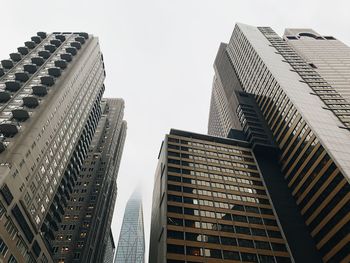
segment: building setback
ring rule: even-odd
[[[245,138],[251,143],[261,170],[266,172],[273,167],[274,173],[263,173],[267,186],[293,256],[296,262],[303,262],[302,247],[307,245],[310,249],[305,249],[315,260],[319,257],[323,262],[350,262],[349,223],[350,199],[350,118],[349,90],[346,84],[349,80],[347,75],[349,48],[333,37],[322,36],[309,29],[287,29],[283,40],[269,27],[255,27],[242,24],[237,24],[228,44],[221,44],[215,64],[215,73],[208,129],[209,134],[232,137],[237,129],[243,131]],[[285,189],[284,193],[291,193],[282,197],[278,188]],[[258,149],[267,149],[268,144],[273,154]],[[303,225],[307,227],[307,231],[303,231]],[[295,220],[288,220],[291,215]]]
[[[161,147],[154,185],[152,211],[150,246],[149,262],[155,263],[206,262],[292,262],[291,254],[270,197],[250,143],[243,138],[243,133],[236,131],[234,140],[172,129],[163,142]]]
[[[142,198],[139,192],[135,191],[128,201],[126,207],[118,243],[116,255],[114,263],[145,263],[145,247],[144,228],[143,213],[142,202]]]
[[[74,208],[72,203],[74,192],[84,189],[79,174],[86,156],[91,156],[89,149],[95,133],[102,121],[107,118],[109,108],[115,110],[116,101],[107,99],[101,102],[104,87],[103,83],[105,76],[103,58],[97,38],[86,33],[57,32],[50,34],[39,32],[15,52],[10,54],[10,58],[1,61],[0,74],[0,216],[0,261],[9,262],[53,262],[54,244],[58,242],[57,235],[62,221],[68,213],[68,203]],[[113,210],[115,195],[115,186],[111,170],[101,180],[100,190],[111,195],[98,194],[96,202],[103,202],[99,217],[95,216],[97,206],[91,210],[91,225],[87,226],[91,231],[86,231],[86,241],[90,240],[91,232],[99,229],[98,235],[99,246],[104,246],[107,240],[112,213],[109,209]],[[111,142],[110,147],[116,147],[116,156],[120,158],[123,140]],[[82,204],[81,213],[86,212],[88,199]],[[86,246],[93,251],[96,247],[91,240]],[[101,162],[112,163],[117,167],[114,161],[102,160]],[[104,187],[107,182],[110,188],[107,193]],[[96,152],[98,163],[101,154]],[[73,240],[74,236],[63,236]],[[98,182],[91,179],[90,184]],[[115,119],[111,118],[110,122],[114,123]],[[109,132],[107,127],[104,132]],[[119,138],[125,138],[125,134]],[[77,228],[81,227],[78,223]]]

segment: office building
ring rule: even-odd
[[[54,247],[61,222],[67,212],[68,203],[75,208],[72,203],[74,192],[83,189],[83,182],[79,175],[87,155],[91,159],[90,145],[100,124],[101,127],[108,106],[116,111],[113,100],[101,101],[104,90],[103,82],[105,77],[103,58],[97,38],[86,33],[57,32],[50,34],[39,32],[6,59],[1,61],[0,74],[0,152],[0,261],[9,262],[53,262]],[[95,208],[89,221],[91,231],[101,224],[105,224],[99,233],[99,245],[104,246],[108,233],[111,216],[111,212],[104,212],[95,220]],[[109,184],[109,196],[98,195],[99,201],[105,199],[105,205],[113,209],[115,196],[115,185]],[[108,178],[91,179],[91,184],[101,180],[101,191],[114,175],[106,173]],[[112,167],[117,167],[115,161],[99,159],[104,153],[96,150],[96,163],[101,162],[111,163]],[[101,132],[105,132],[107,137],[114,124],[109,123]],[[118,147],[118,158],[122,148],[116,140],[111,146]],[[85,202],[81,209],[88,214]],[[108,147],[100,147],[105,151],[109,151]],[[86,246],[90,248],[94,245],[90,243]],[[85,235],[89,239],[89,230]],[[102,211],[109,210],[103,206]],[[77,221],[76,227],[80,227]]]
[[[111,230],[109,230],[110,235],[109,233],[108,239],[105,250],[105,254],[104,256],[103,263],[112,263],[114,262],[115,250],[115,245],[113,235]]]
[[[284,38],[279,37],[270,27],[255,27],[237,23],[228,44],[221,44],[215,64],[215,73],[208,129],[209,134],[232,137],[232,131],[237,129],[243,131],[245,137],[252,145],[254,153],[259,156],[259,148],[264,149],[269,145],[269,149],[274,149],[275,160],[267,160],[269,152],[262,152],[257,160],[263,169],[267,162],[275,167],[275,177],[268,179],[270,172],[264,175],[276,212],[283,223],[281,225],[291,249],[292,254],[296,262],[303,262],[298,245],[293,242],[293,232],[303,234],[301,223],[298,231],[294,231],[294,227],[286,224],[286,214],[290,213],[298,219],[297,211],[302,217],[303,223],[308,229],[303,238],[295,238],[302,243],[310,237],[316,252],[312,253],[315,259],[319,256],[323,262],[349,262],[350,258],[349,222],[350,200],[350,129],[349,78],[349,47],[330,36],[322,36],[310,29],[286,29]],[[286,204],[283,208],[278,188],[286,186],[293,197],[292,201],[298,208],[293,207],[288,196],[284,196]],[[304,251],[312,251],[312,243],[307,241],[309,248]]]
[[[143,213],[142,202],[142,198],[140,192],[135,191],[132,195],[128,201],[126,206],[122,225],[119,238],[116,255],[114,263],[145,263],[145,247],[144,228]]]
[[[120,99],[102,99],[101,104],[101,116],[89,146],[87,155],[83,163],[76,182],[67,205],[64,209],[64,214],[54,233],[55,238],[52,242],[54,258],[55,262],[103,262],[106,249],[110,249],[110,240],[111,234],[110,229],[117,191],[116,181],[126,134],[126,123],[123,119],[124,105],[124,101]]]
[[[155,177],[153,196],[149,262],[155,263],[208,262],[293,262],[289,246],[272,202],[263,176],[253,151],[251,143],[244,139],[244,134],[236,130],[232,139],[223,138],[172,129],[163,142],[160,150]]]

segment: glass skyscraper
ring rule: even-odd
[[[142,198],[139,192],[134,192],[128,201],[126,207],[118,243],[115,261],[115,263],[145,263],[145,247],[144,228],[143,213],[142,202]]]

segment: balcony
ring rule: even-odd
[[[33,86],[32,88],[34,96],[35,95],[42,97],[46,95],[47,95],[47,87],[42,85],[36,85],[38,86]]]
[[[54,45],[46,45],[45,44],[44,49],[50,51],[52,53],[56,50],[56,46]]]
[[[44,64],[45,60],[41,57],[35,57],[31,58],[32,63],[38,66],[40,66]]]
[[[16,52],[14,53],[12,53],[11,52],[10,57],[13,61],[18,62],[22,59],[22,55],[20,53]]]
[[[34,64],[27,64],[23,66],[24,71],[29,72],[27,73],[34,74],[37,70],[37,66]]]
[[[72,60],[72,55],[68,53],[65,53],[60,55],[61,59],[68,61],[66,62],[71,62]]]
[[[30,117],[29,114],[29,112],[22,107],[19,107],[19,108],[12,110],[12,112],[13,118],[14,118],[19,121],[22,122],[26,120]]]
[[[38,98],[37,98],[33,96],[29,96],[21,98],[23,99],[23,105],[29,108],[34,108],[38,106],[39,105],[39,101]]]
[[[67,53],[69,53],[74,56],[77,54],[77,49],[73,47],[68,47],[65,49]]]
[[[50,40],[50,44],[55,45],[53,46],[59,47],[60,46],[62,42],[61,41],[57,39],[52,39],[54,40]]]
[[[16,73],[15,74],[15,80],[22,82],[25,82],[29,80],[29,77],[28,73],[24,72],[18,72]]]
[[[51,55],[52,54],[48,51],[46,50],[42,50],[38,52],[38,54],[39,56],[45,58],[43,59],[48,59]]]
[[[24,42],[25,46],[29,48],[30,49],[31,49],[35,48],[36,44],[35,42],[31,41],[28,41]]]
[[[10,91],[13,92],[17,92],[21,87],[20,83],[16,81],[6,81],[5,84],[6,88],[5,86],[5,89]]]
[[[17,49],[19,53],[23,55],[26,55],[30,52],[29,51],[27,47],[18,47]]]
[[[64,60],[56,60],[54,63],[56,67],[58,67],[62,69],[65,69],[67,66],[67,62]]]
[[[41,84],[48,86],[53,86],[55,84],[55,80],[54,77],[50,76],[44,76],[40,78],[41,80]]]
[[[10,93],[9,93],[5,91],[0,90],[0,103],[3,103],[8,101],[8,99],[9,101],[11,97]]]
[[[45,39],[47,36],[46,32],[45,32],[39,31],[41,32],[37,32],[37,34],[41,39]]]
[[[31,40],[37,44],[39,44],[41,42],[41,38],[38,36],[35,36],[31,37]]]
[[[78,35],[85,38],[86,39],[90,38],[89,37],[89,35],[88,34],[84,32],[80,32],[79,34],[78,32]]]
[[[77,37],[76,36],[75,41],[81,42],[79,43],[83,44],[85,43],[85,38],[83,37],[79,37],[81,36]]]
[[[12,137],[16,135],[19,131],[19,127],[20,128],[18,124],[14,122],[10,121],[5,121],[0,124],[0,133],[7,137]]]
[[[11,69],[14,65],[12,60],[8,59],[6,60],[2,60],[1,63],[2,67],[6,69]]]
[[[66,39],[64,35],[59,35],[61,34],[57,35],[54,37],[62,42],[64,42]]]
[[[49,68],[48,70],[48,74],[51,76],[55,77],[59,77],[61,74],[61,69],[58,67],[52,67],[54,68]]]
[[[5,73],[3,68],[0,68],[0,77],[2,77]]]
[[[73,48],[74,46],[77,50],[81,49],[81,43],[79,42],[73,42],[70,44]]]

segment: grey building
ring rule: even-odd
[[[113,231],[109,230],[109,234],[108,239],[105,250],[103,261],[103,263],[112,263],[114,262],[115,250],[115,245],[112,232]]]
[[[143,213],[142,202],[142,198],[139,192],[135,191],[128,201],[126,207],[125,211],[122,225],[119,238],[115,260],[114,263],[145,263],[145,247],[144,228]]]
[[[349,119],[350,105],[348,101],[349,88],[348,81],[349,48],[333,37],[320,35],[309,29],[286,29],[284,39],[280,37],[269,27],[255,27],[237,23],[228,44],[221,44],[215,64],[215,72],[213,92],[208,128],[209,134],[232,137],[237,129],[243,131],[245,137],[251,143],[261,170],[266,172],[264,178],[293,256],[296,262],[348,262],[350,255],[349,233],[350,171],[350,146]],[[302,248],[308,253],[309,260],[303,257]],[[291,221],[299,222],[295,225],[290,225]],[[268,145],[272,152],[266,150]]]
[[[105,77],[103,58],[97,38],[86,33],[58,32],[50,34],[39,32],[6,59],[1,61],[0,74],[0,190],[0,261],[9,262],[52,262],[60,224],[67,213],[68,206],[74,199],[73,194],[80,190],[83,184],[78,177],[86,157],[90,154],[90,146],[98,127],[106,114],[106,108],[110,107],[116,111],[113,100],[101,101],[104,90],[103,82]],[[97,231],[97,225],[104,225],[99,233],[99,245],[103,246],[108,235],[111,213],[102,213],[99,218],[93,216],[97,209],[92,209],[90,230]],[[96,201],[105,204],[101,209],[105,212],[107,206],[114,207],[115,184],[111,184],[114,175],[112,171],[105,176],[109,179],[101,178],[101,190],[106,188],[105,184],[109,184],[109,196],[99,195]],[[111,143],[110,147],[117,147],[116,155],[121,154],[122,140]],[[107,124],[106,133],[111,132],[112,127]],[[97,161],[102,153],[95,152]],[[118,166],[115,161],[111,161],[114,168]],[[90,248],[94,245],[90,243],[86,246]],[[88,241],[89,234],[85,233]]]
[[[101,115],[89,146],[87,155],[84,160],[76,182],[67,205],[64,209],[64,214],[54,233],[55,238],[51,242],[55,262],[103,262],[105,253],[110,249],[110,229],[117,191],[116,181],[119,167],[126,134],[126,123],[123,119],[124,107],[124,101],[121,99],[102,99],[100,107],[101,111]]]

